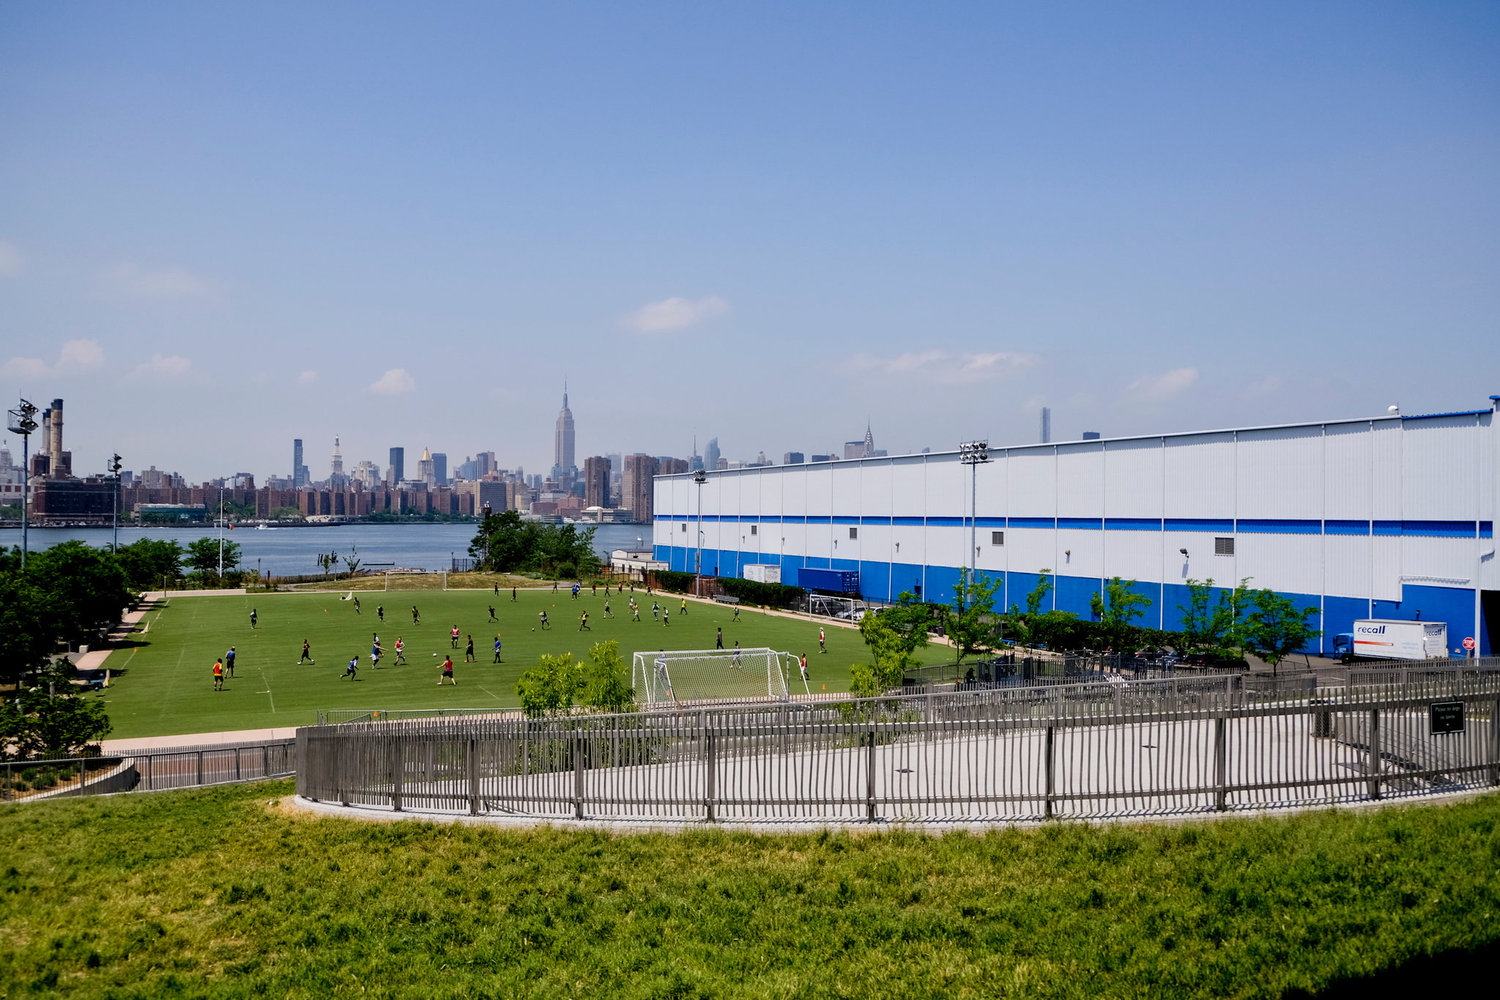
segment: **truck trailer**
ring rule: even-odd
[[[1335,635],[1333,642],[1333,654],[1346,664],[1354,660],[1379,659],[1413,661],[1448,657],[1446,624],[1441,622],[1372,619],[1354,621],[1352,632]]]

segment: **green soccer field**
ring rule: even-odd
[[[690,600],[684,617],[679,596],[636,594],[642,621],[630,621],[629,594],[609,596],[614,618],[604,618],[605,597],[586,588],[575,601],[567,590],[520,591],[516,601],[484,591],[395,591],[360,594],[361,611],[335,593],[296,593],[172,598],[165,608],[149,611],[136,638],[142,645],[113,652],[106,663],[114,675],[104,696],[116,739],[312,724],[319,709],[516,708],[516,680],[545,653],[570,653],[581,659],[594,642],[617,638],[627,667],[636,651],[713,649],[716,628],[723,627],[726,646],[767,647],[808,656],[811,691],[847,691],[850,665],[868,657],[858,629],[826,625],[828,654],[818,654],[818,624],[744,609],[736,622],[731,607]],[[236,677],[226,679],[223,692],[213,691],[212,664],[232,646],[236,648]],[[454,656],[456,686],[437,684],[444,655]],[[371,669],[369,655],[375,632],[387,652],[379,667]],[[670,627],[652,619],[652,600],[672,608]],[[945,646],[921,651],[932,663],[953,655]],[[360,667],[355,680],[341,678],[351,657],[359,657]],[[298,663],[303,639],[309,640],[315,664]],[[393,662],[396,637],[404,638],[406,665]],[[472,634],[477,662],[464,663],[464,645]],[[503,638],[502,663],[493,663],[496,632]],[[590,630],[579,632],[579,614],[588,611]],[[538,611],[546,610],[552,627],[540,629]],[[450,647],[450,629],[460,628],[458,650]],[[411,605],[420,609],[421,624],[412,625]],[[258,612],[257,628],[249,627],[252,607]],[[492,604],[498,621],[488,620]]]

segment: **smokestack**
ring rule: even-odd
[[[55,470],[63,455],[63,398],[54,398],[48,411],[50,418],[48,434],[48,453]]]

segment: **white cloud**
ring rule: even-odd
[[[173,267],[154,269],[146,269],[127,263],[114,268],[105,275],[105,283],[111,290],[129,297],[161,301],[210,298],[217,294],[221,287],[217,282],[192,274],[181,268]]]
[[[909,352],[890,357],[859,355],[852,360],[855,370],[864,374],[941,385],[960,385],[999,380],[1034,366],[1039,359],[1036,355],[1012,352],[954,352],[936,349],[919,352]]]
[[[1162,374],[1143,376],[1133,381],[1125,390],[1129,397],[1150,402],[1166,401],[1179,395],[1190,387],[1197,381],[1199,373],[1196,368],[1178,368]]]
[[[622,321],[624,325],[641,333],[653,333],[680,330],[728,314],[730,310],[729,304],[722,298],[713,295],[695,300],[674,297],[645,305],[624,317]]]
[[[137,377],[150,377],[173,378],[184,376],[192,370],[192,364],[190,360],[179,355],[163,356],[155,353],[150,361],[138,364],[131,374]]]
[[[372,392],[389,395],[394,395],[408,393],[414,391],[415,385],[414,379],[403,369],[390,369],[379,379],[369,387]]]
[[[0,374],[28,379],[60,376],[81,370],[101,366],[104,360],[104,354],[97,342],[92,340],[76,339],[65,342],[60,349],[58,361],[51,366],[41,358],[13,357],[0,367]]]
[[[20,379],[36,379],[45,377],[51,374],[51,369],[41,358],[13,357],[0,366],[0,376],[12,377]]]
[[[304,385],[309,385],[318,381],[318,372],[311,370],[304,370],[297,376],[297,383]]]
[[[21,269],[23,261],[20,251],[12,243],[0,240],[0,275],[17,274]]]

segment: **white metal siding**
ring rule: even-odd
[[[1050,449],[1023,449],[1009,452],[1009,468],[1010,516],[1029,517],[1055,516],[1057,511],[1055,490],[1056,476],[1056,454]]]
[[[1165,516],[1181,518],[1222,518],[1235,516],[1235,480],[1234,437],[1232,433],[1220,433],[1168,439],[1165,457]]]
[[[1323,517],[1323,455],[1321,426],[1238,432],[1236,447],[1237,516],[1242,518],[1319,519]]]
[[[1100,443],[1091,442],[1082,444],[1072,444],[1057,447],[1057,516],[1068,517],[1099,517],[1104,509],[1105,497],[1104,472],[1104,446]]]
[[[1369,520],[1373,517],[1374,437],[1369,424],[1335,424],[1327,428],[1325,442],[1324,516],[1331,519]]]
[[[1105,450],[1106,489],[1102,509],[1107,517],[1161,517],[1163,513],[1163,489],[1164,447],[1161,439],[1153,438],[1135,441],[1109,442]]]

